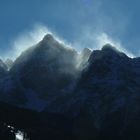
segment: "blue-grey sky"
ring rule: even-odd
[[[37,34],[35,26],[40,25],[44,27],[45,26],[50,30],[56,33],[59,37],[64,39],[73,46],[79,48],[87,47],[94,48],[98,45],[102,45],[105,41],[101,40],[111,40],[115,45],[118,44],[126,50],[136,56],[140,56],[140,14],[140,7],[139,9],[140,1],[138,0],[0,0],[0,55],[5,55],[8,51],[13,49],[14,43],[17,42],[16,47],[20,46],[20,43],[28,41],[23,39],[27,35],[28,40],[29,42],[28,34],[33,31]],[[22,37],[22,41],[18,39]],[[28,43],[23,43],[27,45]]]

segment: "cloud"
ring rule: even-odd
[[[53,35],[55,38],[57,40],[65,46],[69,48],[72,46],[79,52],[85,48],[89,48],[93,50],[97,49],[101,49],[104,44],[109,43],[116,47],[117,47],[117,49],[125,53],[130,57],[134,57],[135,56],[131,53],[121,45],[120,41],[116,40],[112,37],[110,37],[107,33],[100,31],[96,31],[98,30],[93,31],[90,27],[84,28],[80,33],[79,32],[80,36],[76,37],[74,41],[74,42],[69,43],[65,40],[59,37],[55,31],[53,31],[46,26],[45,26],[41,24],[36,24],[31,30],[27,30],[18,35],[11,43],[12,48],[11,49],[10,51],[6,52],[6,54],[4,57],[4,59],[9,58],[14,60],[25,50],[41,41],[46,34],[53,34]]]
[[[63,44],[68,44],[65,46],[69,46],[67,47],[71,48],[70,44],[68,43],[63,39],[59,37],[58,37],[57,33],[54,32],[56,31],[53,31],[46,26],[42,24],[38,24],[34,25],[32,29],[28,30],[25,31],[19,34],[16,38],[11,41],[11,45],[9,46],[12,46],[10,51],[6,52],[4,55],[3,59],[5,59],[9,58],[13,60],[14,60],[24,51],[30,47],[36,44],[43,39],[46,34],[52,34],[55,38],[58,41]]]
[[[97,38],[97,43],[99,47],[100,45],[100,47],[104,45],[109,43],[110,44],[115,47],[120,51],[125,53],[127,55],[132,58],[135,57],[134,54],[133,54],[126,49],[126,48],[122,46],[120,42],[117,40],[117,41],[108,36],[107,34],[103,32],[104,33],[102,33],[98,36],[97,36],[96,40]]]
[[[25,31],[17,36],[11,43],[11,47],[12,45],[11,51],[9,51],[5,57],[7,57],[7,56],[11,58],[12,59],[16,59],[21,53],[22,52],[28,48],[34,45],[40,41],[41,41],[44,36],[49,33],[50,34],[52,34],[50,30],[46,27],[40,24],[38,24],[34,26],[32,30],[26,31]]]
[[[85,48],[89,48],[93,50],[97,50],[102,48],[104,45],[108,43],[115,47],[120,51],[125,53],[127,55],[132,58],[136,56],[133,54],[123,46],[120,40],[115,38],[116,37],[110,36],[105,32],[101,31],[103,30],[94,29],[94,30],[90,27],[86,27],[85,29],[84,27],[79,36],[77,36],[77,37],[73,43],[73,46],[77,48],[80,52],[81,50],[81,49]]]

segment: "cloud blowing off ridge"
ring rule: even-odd
[[[70,43],[69,43],[63,39],[60,39],[56,33],[52,31],[46,26],[41,24],[38,24],[34,26],[33,27],[31,30],[27,31],[25,31],[17,36],[11,43],[12,47],[10,51],[6,52],[3,58],[5,59],[8,58],[15,60],[21,53],[30,47],[36,44],[43,39],[43,37],[47,34],[52,34],[55,38],[55,39],[59,41],[60,43],[65,44],[66,47],[72,47],[79,52],[80,52],[85,48],[89,48],[93,50],[97,49],[101,49],[103,45],[104,45],[108,43],[114,46],[119,50],[125,53],[130,57],[133,58],[134,56],[134,55],[123,47],[120,42],[115,40],[115,41],[104,32],[93,32],[90,30],[83,30],[83,32],[82,36],[77,37],[74,42]]]

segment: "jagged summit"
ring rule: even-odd
[[[111,54],[109,55],[113,54],[111,55],[115,54],[118,54],[119,55],[123,53],[121,52],[115,47],[110,44],[106,44],[102,47],[101,51],[105,54]]]
[[[86,55],[90,55],[92,51],[88,48],[84,48],[82,51],[82,54],[84,55],[88,54]]]
[[[39,43],[38,46],[41,47],[56,47],[58,45],[58,41],[56,40],[52,34],[46,34],[43,38]]]
[[[77,81],[80,77],[81,73],[87,69],[89,75],[92,74],[96,75],[98,77],[108,76],[108,73],[112,73],[116,68],[121,69],[124,64],[127,64],[128,60],[126,59],[120,59],[124,54],[120,52],[115,48],[109,44],[104,45],[102,49],[93,51],[87,48],[84,48],[80,55],[73,49],[69,49],[66,45],[62,43],[50,34],[47,34],[39,43],[32,47],[28,49],[18,57],[14,63],[12,64],[12,68],[7,72],[13,76],[9,77],[8,76],[10,85],[15,84],[14,88],[18,88],[16,90],[20,90],[19,93],[23,94],[24,91],[25,96],[32,95],[36,96],[40,99],[48,100],[48,97],[51,98],[62,93],[69,88],[73,87]],[[18,86],[13,82],[13,78],[18,84]],[[89,79],[93,76],[90,76]],[[30,94],[28,95],[28,91]],[[13,93],[16,91],[14,90]]]
[[[106,44],[102,47],[101,51],[106,55],[111,55],[114,56],[112,55],[122,57],[127,57],[127,55],[115,47],[110,44]]]
[[[70,51],[74,53],[77,53],[75,49],[68,46],[56,37],[51,34],[46,34],[44,37],[36,46],[40,47],[39,48],[45,49],[49,48],[48,49],[59,52],[60,51]]]
[[[108,43],[104,45],[101,50],[111,50],[118,51],[115,47]]]
[[[48,98],[46,97],[51,96],[57,92],[58,94],[61,93],[61,90],[72,84],[77,77],[77,73],[79,72],[76,67],[76,60],[77,54],[74,50],[66,48],[68,47],[56,40],[52,35],[48,34],[42,39],[44,40],[41,41],[31,49],[26,50],[26,52],[20,56],[18,58],[14,63],[13,67],[12,67],[11,71],[16,79],[22,83],[22,87],[26,89],[30,89],[36,95],[42,96],[44,98]]]
[[[52,34],[46,34],[43,39],[45,41],[50,41],[54,40],[54,38]]]
[[[127,58],[125,59],[129,58],[126,54],[122,52],[115,47],[110,44],[107,44],[103,46],[101,50],[94,50],[91,55],[89,61],[91,61],[91,62],[96,60],[110,58],[110,59],[114,59],[114,61],[117,59],[124,58],[122,59]]]
[[[78,54],[74,51],[67,48],[67,46],[60,43],[51,34],[47,34],[38,44],[27,50],[18,57],[14,64],[9,60],[5,63],[11,66],[12,63],[12,68],[7,71],[3,68],[5,67],[4,63],[0,59],[0,100],[22,107],[42,111],[40,118],[45,120],[39,126],[45,125],[50,129],[39,129],[44,131],[39,131],[44,133],[47,130],[52,130],[52,135],[56,129],[58,135],[59,132],[66,133],[70,125],[70,133],[74,131],[74,137],[77,132],[76,140],[80,133],[80,136],[78,140],[94,139],[101,132],[102,137],[96,140],[108,139],[111,140],[110,137],[116,140],[120,139],[123,140],[127,139],[131,140],[136,139],[132,137],[127,137],[127,135],[138,136],[138,140],[140,140],[139,131],[135,134],[135,130],[139,130],[140,122],[140,58],[132,59],[127,56],[116,48],[109,44],[104,45],[102,49],[91,51],[87,48],[83,49],[83,51]],[[64,116],[67,118],[71,120],[70,123],[64,122],[65,118],[61,117]],[[79,63],[77,68],[77,54]],[[58,121],[57,128],[54,121]],[[49,112],[52,116],[47,116]],[[60,128],[64,125],[64,130]],[[46,121],[47,117],[51,119]],[[86,137],[84,139],[81,134]],[[45,114],[44,117],[41,115]],[[54,126],[54,130],[52,126]]]

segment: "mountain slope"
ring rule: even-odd
[[[78,54],[74,49],[66,47],[66,46],[55,39],[52,35],[48,34],[36,45],[28,49],[19,56],[13,64],[13,65],[9,72],[12,77],[16,83],[17,87],[21,90],[19,93],[19,95],[21,91],[21,94],[25,96],[23,100],[28,100],[28,104],[27,102],[26,105],[28,108],[42,108],[46,105],[46,101],[50,102],[50,100],[52,100],[61,94],[62,94],[67,90],[65,89],[70,89],[74,84],[76,80],[79,76],[80,71],[77,67],[77,58]]]
[[[91,139],[100,140],[105,139],[116,140],[120,139],[134,140],[140,137],[139,135],[140,117],[140,58],[129,58],[125,53],[121,52],[111,45],[107,44],[100,50],[95,50],[91,52],[89,49],[85,48],[81,54],[77,53],[74,49],[68,48],[63,44],[58,41],[51,35],[46,35],[38,44],[28,49],[20,55],[12,65],[10,70],[1,60],[0,69],[0,100],[25,108],[41,111],[41,118],[46,125],[50,124],[52,136],[55,128],[55,135],[60,128],[59,134],[63,134],[66,126],[66,132],[70,132],[71,136],[79,140],[93,140]],[[63,128],[59,125],[66,124]],[[55,122],[56,126],[53,122]]]
[[[81,136],[80,139],[86,139],[88,135],[90,139],[101,139],[106,138],[111,139],[137,139],[139,136],[139,132],[133,130],[138,130],[140,125],[140,121],[139,117],[140,113],[140,78],[139,79],[140,71],[140,63],[139,58],[132,59],[126,56],[124,53],[120,52],[113,47],[107,43],[101,50],[93,51],[89,59],[88,66],[83,70],[80,78],[74,90],[70,93],[64,96],[58,98],[49,104],[46,108],[47,111],[60,113],[64,114],[73,118],[77,118],[76,121],[75,130],[80,129],[79,132]],[[75,133],[79,136],[78,132]],[[92,130],[94,130],[95,134]]]

